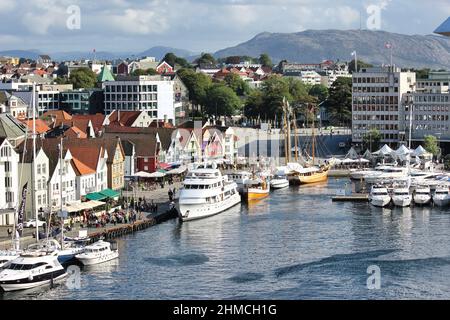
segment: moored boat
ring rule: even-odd
[[[111,243],[103,241],[104,240],[100,240],[95,243],[84,248],[84,252],[76,255],[75,257],[84,265],[93,265],[98,264],[112,260],[118,258],[119,254],[118,249],[111,249]]]
[[[263,199],[269,196],[270,190],[270,184],[264,179],[253,179],[255,180],[248,181],[244,189],[244,195],[245,199],[250,200],[248,201]]]
[[[420,187],[416,188],[414,195],[414,203],[418,205],[425,205],[430,203],[431,201],[431,191],[429,187],[427,186],[422,186],[424,187]]]
[[[374,185],[376,186],[372,186],[371,191],[369,195],[369,200],[371,204],[377,207],[384,207],[390,204],[391,200],[391,196],[390,196],[386,187],[382,186],[378,186]]]
[[[444,207],[449,205],[450,201],[450,197],[449,190],[448,186],[438,186],[435,191],[432,197],[433,201],[434,204],[440,207]]]

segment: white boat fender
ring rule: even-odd
[[[30,280],[28,281],[33,281],[33,277],[34,279],[33,275],[29,275],[28,279]]]

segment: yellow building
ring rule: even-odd
[[[19,65],[20,58],[16,57],[2,56],[4,57],[0,57],[0,65],[8,65],[6,64],[15,65]]]

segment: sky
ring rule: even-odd
[[[450,16],[450,0],[266,0],[32,0],[0,0],[0,51],[15,49],[37,49],[45,53],[76,51],[92,51],[129,52],[140,52],[155,46],[167,46],[199,52],[212,52],[247,41],[262,32],[298,32],[310,29],[356,29],[379,28],[386,31],[407,34],[430,34],[445,20]],[[374,9],[378,8],[380,15],[374,15]]]

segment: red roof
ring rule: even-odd
[[[36,133],[38,134],[42,134],[47,132],[50,128],[46,123],[46,122],[41,119],[36,119],[35,121]],[[21,120],[31,131],[33,128],[33,120],[31,119],[27,119],[29,120]]]
[[[141,111],[115,111],[109,115],[109,117],[110,125],[114,125],[125,126],[129,127],[134,124],[134,123],[141,113]]]
[[[90,120],[96,134],[101,130],[102,130],[103,124],[105,120],[106,116],[104,114],[96,113],[98,114],[84,115],[79,115],[77,114],[72,116],[73,121],[84,120]]]
[[[94,174],[96,171],[96,167],[95,169],[91,168],[85,164],[74,157],[72,160],[72,166],[77,176],[81,175]]]

